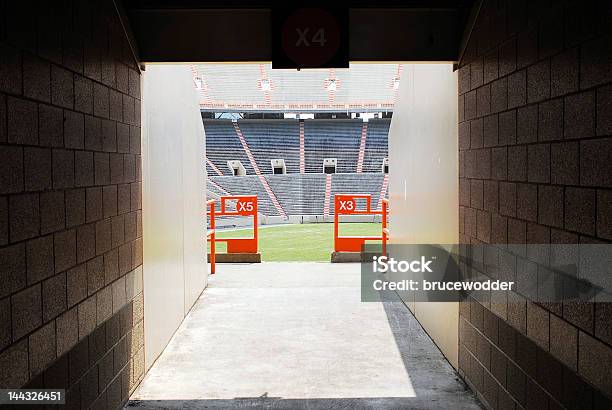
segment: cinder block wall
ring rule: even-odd
[[[612,239],[612,67],[611,12],[607,2],[585,1],[557,1],[485,0],[459,71],[460,239],[462,243],[609,243]],[[490,407],[502,409],[611,408],[612,386],[612,307],[608,304],[567,303],[541,305],[520,297],[509,295],[507,304],[493,305],[470,300],[460,306],[460,372]],[[509,258],[507,264],[516,275],[516,262]]]
[[[140,121],[140,76],[112,1],[92,1],[41,2],[0,1],[0,387],[66,388],[69,407],[119,407],[142,376],[144,367],[143,328]]]

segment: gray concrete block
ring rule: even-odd
[[[94,222],[102,220],[104,216],[104,212],[103,193],[102,187],[94,187],[86,189],[86,223]]]
[[[5,194],[9,193],[22,192],[24,188],[24,174],[23,151],[22,147],[6,146],[0,146],[0,193]]]
[[[62,273],[43,282],[42,287],[43,319],[45,323],[67,310],[67,301],[66,297],[67,293],[66,273]]]
[[[561,143],[551,144],[551,183],[555,184],[570,185],[577,185],[579,182],[579,143],[575,142],[567,142]]]
[[[4,285],[0,287],[0,297],[7,296],[16,291],[26,286],[26,248],[24,243],[20,243],[12,246],[6,247],[0,249],[0,281]]]
[[[71,72],[53,64],[51,67],[51,100],[53,104],[65,108],[73,109],[74,105],[74,84],[73,77]]]
[[[84,224],[86,220],[86,193],[85,189],[65,190],[66,216],[66,226],[69,228]]]
[[[103,214],[104,218],[108,218],[117,215],[117,202],[118,198],[117,191],[117,186],[115,185],[103,186]]]
[[[40,194],[41,233],[44,234],[55,232],[64,229],[66,225],[64,191],[53,191],[51,192],[44,192]]]
[[[13,144],[38,145],[38,105],[34,102],[14,97],[7,97],[7,130],[8,142]]]
[[[67,302],[69,308],[77,304],[87,297],[87,289],[88,281],[86,264],[81,264],[67,271]]]
[[[94,83],[93,91],[94,95],[94,104],[93,109],[94,115],[104,118],[109,118],[109,89],[105,86],[98,83]]]
[[[538,205],[538,187],[533,184],[524,184],[520,183],[516,185],[517,199],[516,204],[517,210],[516,214],[517,218],[535,222],[537,221]]]
[[[565,228],[572,231],[593,235],[595,233],[596,203],[596,191],[592,189],[575,188],[567,187],[565,191]]]
[[[563,140],[563,110],[564,108],[563,99],[558,98],[556,99],[550,100],[540,103],[538,107],[538,140],[542,141]]]
[[[85,119],[85,148],[91,150],[97,151],[101,151],[103,147],[102,132],[102,121],[98,118],[86,114]]]
[[[63,114],[62,109],[48,105],[39,104],[38,111],[39,135],[39,146],[55,147],[63,147],[64,143],[63,136]]]
[[[114,281],[119,275],[119,255],[118,248],[115,248],[104,254],[105,283],[107,285]]]
[[[612,367],[608,364],[612,362],[612,349],[584,332],[580,331],[578,340],[579,346],[578,369],[579,375],[583,377],[608,396],[612,395]]]
[[[39,327],[42,323],[42,314],[41,285],[37,284],[15,294],[11,297],[12,311],[12,316],[13,340],[15,341]]]
[[[579,49],[575,47],[555,56],[551,60],[551,95],[553,97],[567,94],[578,90],[579,72]]]
[[[68,110],[64,110],[64,143],[66,148],[77,149],[84,149],[84,114]]]
[[[87,287],[88,291],[88,295],[92,295],[99,290],[104,286],[104,263],[103,256],[99,256],[92,259],[87,262],[87,269],[88,283]]]
[[[528,103],[540,101],[550,98],[550,60],[545,59],[527,68],[527,99]]]
[[[0,384],[5,388],[20,388],[27,383],[29,379],[28,364],[28,343],[27,339],[23,339],[23,340],[13,345],[0,353]]]
[[[594,140],[584,141],[580,142],[580,181],[581,185],[590,186],[595,186],[612,188],[612,137]]]
[[[59,316],[56,320],[57,337],[56,341],[57,349],[57,356],[59,357],[71,350],[73,346],[75,346],[78,340],[78,311],[76,307]]]
[[[74,95],[75,101],[74,106],[75,110],[85,113],[90,114],[93,112],[93,82],[87,78],[80,75],[74,75]]]
[[[75,151],[75,187],[83,187],[90,186],[94,184],[94,170],[93,153],[88,151]]]
[[[49,235],[30,240],[26,244],[27,266],[27,279],[28,285],[33,284],[54,275],[54,252],[53,235]]]
[[[577,371],[577,357],[578,329],[562,319],[554,315],[550,315],[550,353],[568,367],[574,371]]]
[[[547,184],[550,183],[550,144],[538,144],[536,145],[529,145],[527,156],[527,180],[530,182],[535,182]]]
[[[526,103],[527,93],[527,89],[526,70],[522,70],[511,74],[508,78],[508,107],[509,109],[518,107],[523,105]]]
[[[81,302],[78,306],[79,339],[80,340],[86,337],[95,329],[96,325],[96,296],[94,295]]]
[[[591,91],[578,94],[574,94],[564,98],[564,136],[566,139],[585,138],[595,135],[595,121],[594,117],[595,109],[595,93]]]
[[[9,217],[10,241],[15,242],[35,237],[40,234],[40,219],[39,194],[24,194],[9,197]]]
[[[76,243],[76,230],[73,229],[54,234],[54,245],[55,267],[56,273],[66,270],[75,265],[77,260]]]
[[[115,152],[117,149],[117,123],[109,120],[102,120],[102,147],[103,151],[108,152]]]
[[[55,322],[52,321],[39,329],[29,336],[28,340],[29,350],[29,364],[30,378],[38,374],[47,368],[56,357],[56,345],[55,341],[56,335]]]
[[[119,184],[125,182],[124,171],[124,167],[123,154],[119,154],[111,153],[110,156],[110,184]]]
[[[10,298],[8,297],[0,300],[0,351],[3,350],[11,344],[12,340],[11,317],[11,311]]]
[[[64,150],[54,149],[52,152],[53,174],[53,185],[54,189],[61,189],[74,187],[75,178],[74,161],[74,152],[70,150]]]
[[[110,170],[109,155],[106,153],[100,153],[96,152],[94,155],[95,185],[106,185],[110,184]]]

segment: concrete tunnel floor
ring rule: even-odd
[[[263,263],[246,265],[219,264],[217,274],[210,278],[209,284],[164,351],[130,399],[126,407],[151,408],[212,408],[337,409],[376,408],[481,409],[479,402],[461,380],[404,304],[400,302],[360,302],[360,264],[298,263]]]

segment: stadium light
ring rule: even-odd
[[[270,91],[271,89],[271,85],[269,80],[267,79],[263,79],[261,80],[260,81],[261,87],[263,91]]]

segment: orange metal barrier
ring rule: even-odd
[[[382,248],[383,254],[386,254],[386,247],[388,239],[387,217],[388,211],[388,200],[383,198],[381,210],[372,209],[371,204],[371,196],[368,194],[336,194],[334,198],[335,211],[334,214],[334,252],[361,252],[362,247],[366,241],[373,241],[378,240],[382,241]],[[382,215],[382,225],[381,236],[339,236],[339,219],[341,215]],[[366,203],[366,210],[357,210],[357,199],[365,199]]]
[[[387,243],[389,239],[389,230],[387,225],[387,221],[389,205],[389,201],[387,198],[383,198],[382,201],[382,207],[381,205],[382,211],[382,254],[386,256],[387,254]]]
[[[210,256],[211,270],[211,274],[215,274],[215,242],[216,238],[215,229],[215,200],[211,199],[206,202],[207,208],[211,209],[209,210],[210,221],[210,229],[208,229],[206,234],[207,240],[210,244]]]
[[[215,238],[216,242],[227,242],[227,253],[258,253],[258,203],[256,195],[241,195],[236,196],[220,196],[220,210],[216,215],[217,217],[228,216],[253,216],[253,238]],[[228,202],[236,201],[236,211],[229,210]],[[211,242],[211,250],[212,248],[212,240]]]

